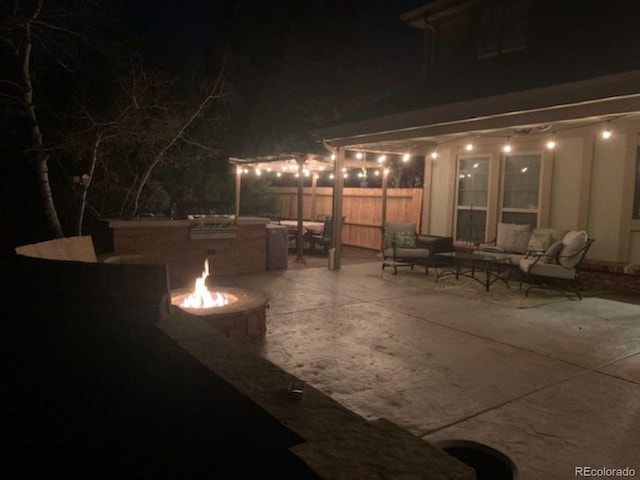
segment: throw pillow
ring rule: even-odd
[[[567,268],[575,268],[581,259],[581,255],[580,252],[586,247],[588,238],[587,236],[587,232],[583,230],[584,231],[569,231],[564,237],[562,241],[563,247],[558,258],[559,263]]]
[[[415,234],[412,232],[400,232],[395,234],[394,238],[396,246],[396,248],[416,248],[416,243]]]
[[[505,250],[505,252],[520,253],[525,253],[532,226],[528,225],[499,223],[497,229],[496,246]],[[513,237],[514,232],[522,232],[521,236],[517,234]],[[523,246],[523,238],[526,233],[526,239]]]
[[[528,229],[513,229],[510,234],[508,240],[505,250],[511,253],[524,253],[527,249],[529,241],[530,235],[530,228]]]
[[[535,231],[531,235],[527,246],[527,250],[533,252],[546,252],[548,248],[552,245],[553,241],[553,233],[539,233]]]
[[[550,246],[545,252],[539,262],[553,264],[558,264],[558,257],[563,247],[562,241],[557,241]]]

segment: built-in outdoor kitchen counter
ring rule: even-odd
[[[266,269],[266,226],[270,221],[264,218],[205,215],[183,220],[153,219],[109,220],[109,227],[113,230],[114,250],[115,255],[127,256],[127,261],[138,263],[165,263],[169,268],[171,288],[184,287],[202,274],[204,260],[208,258],[211,265],[214,282],[216,277],[260,272]]]

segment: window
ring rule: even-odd
[[[539,193],[541,158],[537,153],[528,155],[520,155],[506,156],[504,166],[502,205],[502,222],[506,223],[529,224],[536,228],[538,221]]]
[[[496,3],[489,6],[480,13],[479,21],[478,58],[483,59],[492,57],[526,48],[528,33],[528,19],[530,0],[511,0],[506,2]]]
[[[459,159],[458,173],[456,219],[456,240],[478,243],[485,241],[487,214],[488,187],[489,169],[489,158],[485,157],[470,158],[468,157]]]
[[[633,219],[637,219],[640,220],[640,147],[637,147],[636,163],[635,182],[635,190],[633,212]]]

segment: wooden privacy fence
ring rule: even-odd
[[[343,230],[342,240],[345,245],[374,249],[379,249],[381,244],[382,202],[382,188],[344,188],[343,197],[343,214],[346,218]],[[396,189],[388,188],[387,193],[387,221],[406,222],[415,223],[419,232],[420,226],[423,192],[422,188],[404,189]],[[333,187],[317,187],[314,192],[312,188],[304,187],[304,196],[303,215],[305,220],[314,220],[323,215],[332,216],[332,203]],[[297,219],[297,187],[274,187],[277,197],[277,213],[280,219]]]

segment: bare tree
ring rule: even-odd
[[[49,178],[49,156],[45,151],[42,133],[38,115],[34,103],[34,89],[31,70],[32,64],[33,40],[33,29],[39,25],[44,0],[39,0],[32,12],[28,15],[20,15],[17,8],[17,1],[14,10],[14,16],[4,32],[3,43],[8,46],[19,63],[20,67],[19,83],[3,78],[3,84],[14,86],[21,96],[21,102],[30,122],[31,154],[35,165],[38,184],[43,208],[48,227],[52,234],[57,237],[63,236],[63,232],[54,203]]]
[[[152,160],[144,171],[136,187],[133,198],[133,206],[132,215],[136,215],[139,211],[141,195],[153,171],[164,159],[168,151],[180,140],[184,141],[203,148],[207,147],[190,140],[185,134],[189,128],[211,102],[215,100],[230,95],[226,88],[226,83],[224,79],[224,73],[226,62],[226,56],[216,79],[208,89],[205,95],[191,114],[186,119],[158,152],[154,155]]]

